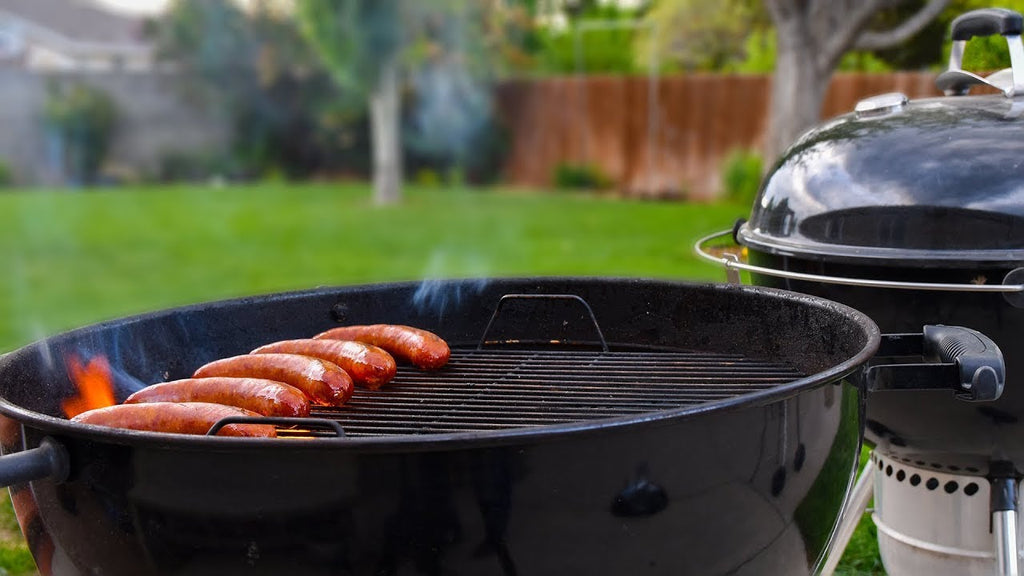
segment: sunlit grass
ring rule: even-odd
[[[742,206],[644,202],[552,193],[504,193],[474,190],[408,189],[405,203],[391,207],[373,206],[367,186],[327,184],[304,185],[270,184],[223,188],[187,187],[81,192],[30,192],[0,195],[0,259],[5,271],[0,281],[0,349],[8,349],[53,332],[107,318],[186,303],[326,285],[446,277],[532,275],[617,275],[720,279],[724,274],[691,255],[691,244],[699,235],[728,226],[746,210]]]

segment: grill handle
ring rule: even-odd
[[[1013,271],[1005,277],[1002,284],[971,284],[915,282],[843,277],[804,273],[758,266],[743,262],[731,254],[726,257],[719,257],[707,251],[706,246],[712,241],[731,236],[734,232],[730,230],[717,232],[699,239],[694,246],[695,254],[706,260],[724,266],[731,283],[739,283],[739,276],[736,271],[741,270],[772,277],[803,281],[871,288],[956,292],[991,293],[1003,294],[1010,303],[1018,307],[1024,307],[1024,272],[1024,268]]]
[[[506,294],[500,298],[494,311],[477,345],[477,350],[482,350],[486,342],[487,337],[505,305],[509,300],[537,300],[578,302],[585,309],[599,339],[603,352],[609,352],[608,345],[591,307],[582,297],[574,294]]]
[[[1006,35],[1020,35],[1024,26],[1024,20],[1021,15],[1011,10],[999,8],[984,8],[965,13],[954,19],[951,26],[951,36],[953,41],[967,41],[977,36]]]
[[[345,438],[344,429],[339,422],[330,419],[298,417],[228,416],[219,420],[207,432],[206,436],[215,436],[225,426],[231,424],[252,424],[284,426],[301,426],[309,428],[325,429],[334,432],[337,438]]]
[[[5,487],[50,477],[55,482],[62,482],[69,475],[69,458],[66,449],[58,442],[46,436],[40,443],[38,447],[0,457],[0,487]]]
[[[878,352],[866,374],[868,391],[949,389],[954,391],[958,399],[974,402],[994,401],[1001,396],[1005,382],[1005,366],[1000,349],[989,337],[969,328],[939,325],[927,325],[920,334],[893,334],[883,336]],[[914,363],[880,360],[889,357],[920,357],[922,362]]]
[[[1021,32],[1024,27],[1024,20],[1018,12],[1000,8],[988,8],[968,12],[956,18],[951,25],[952,46],[947,70],[936,78],[936,86],[948,96],[966,95],[972,85],[986,85],[1001,91],[1008,97],[1024,95],[1024,44],[1021,39]],[[975,36],[1001,35],[1006,39],[1011,62],[1010,69],[997,72],[984,78],[962,69],[963,56],[967,41]]]

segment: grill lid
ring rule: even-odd
[[[1005,88],[1004,93],[984,96],[951,96],[910,101],[898,93],[863,100],[853,112],[827,122],[806,133],[785,154],[766,179],[757,198],[749,221],[737,231],[737,240],[748,247],[774,254],[862,264],[939,266],[1018,263],[1024,260],[1024,90],[1017,90],[1015,78],[1024,78],[1024,62],[1014,62],[1014,69],[982,79],[960,70],[956,49],[949,69],[937,82],[950,93],[965,93],[970,84],[983,83]],[[956,28],[953,37],[962,44],[965,30],[973,35],[974,30]],[[1020,37],[1009,34],[1006,40],[1020,44]]]
[[[1024,97],[983,96],[924,99],[881,111],[844,115],[809,132],[789,150],[767,178],[757,198],[749,221],[738,232],[738,240],[744,245],[776,254],[788,254],[817,259],[909,263],[1000,263],[1024,261]]]

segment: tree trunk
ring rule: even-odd
[[[832,75],[832,69],[822,70],[819,64],[819,55],[806,23],[799,21],[779,23],[777,30],[778,35],[776,68],[773,78],[768,137],[764,150],[766,167],[772,165],[785,150],[806,130],[818,122],[825,94]]]
[[[373,164],[374,202],[380,205],[398,203],[401,199],[401,189],[403,177],[403,166],[401,146],[401,107],[397,56],[392,56],[382,60],[376,84],[370,96],[370,114],[373,155]]]

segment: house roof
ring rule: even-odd
[[[86,0],[0,0],[0,12],[4,12],[27,21],[38,27],[49,30],[73,42],[104,44],[141,45],[149,44],[143,34],[145,19],[114,13]]]

